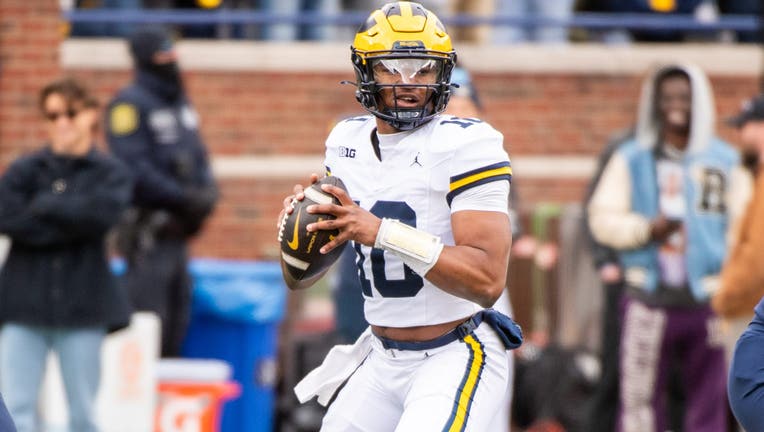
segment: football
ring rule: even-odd
[[[340,205],[339,200],[332,195],[323,191],[321,185],[330,184],[346,190],[344,183],[339,178],[332,176],[327,176],[304,190],[305,198],[301,201],[293,201],[292,205],[294,210],[291,214],[285,215],[280,225],[278,238],[280,243],[281,257],[290,276],[296,280],[306,280],[320,274],[335,262],[339,257],[345,247],[338,247],[326,254],[321,254],[318,250],[337,235],[338,231],[321,230],[309,233],[306,228],[309,224],[335,218],[327,214],[312,214],[307,212],[306,208],[310,205],[332,203]]]

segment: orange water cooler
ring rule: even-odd
[[[167,377],[159,378],[154,432],[218,432],[220,428],[220,420],[223,406],[225,402],[240,395],[241,389],[238,383],[225,379],[211,380],[207,379],[201,380]]]

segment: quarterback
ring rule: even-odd
[[[482,120],[442,115],[452,90],[450,78],[456,55],[444,26],[433,13],[414,2],[390,3],[373,12],[355,36],[350,55],[356,76],[356,98],[370,115],[347,119],[337,124],[326,141],[326,173],[342,179],[348,191],[326,184],[323,190],[336,196],[342,205],[318,204],[307,207],[308,212],[335,215],[335,219],[309,224],[307,230],[339,230],[339,235],[320,249],[324,254],[350,240],[357,252],[357,267],[365,301],[364,312],[370,326],[353,345],[334,347],[321,366],[313,371],[294,388],[302,403],[315,396],[329,408],[323,422],[322,431],[498,431],[507,419],[496,418],[508,381],[508,350],[517,348],[523,340],[519,328],[510,318],[490,308],[505,289],[511,236],[508,214],[508,196],[512,171],[502,135]],[[291,212],[290,201],[304,199],[303,187],[298,184],[285,200],[285,213]],[[291,289],[305,288],[309,282],[286,279]]]

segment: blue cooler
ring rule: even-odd
[[[277,340],[278,326],[284,315],[287,289],[283,281],[279,264],[274,262],[235,261],[203,259],[191,261],[190,268],[194,283],[194,288],[191,320],[183,349],[183,357],[220,359],[229,363],[233,370],[233,379],[241,385],[241,396],[225,404],[221,424],[221,432],[270,432],[272,428],[277,370]]]

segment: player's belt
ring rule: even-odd
[[[448,344],[457,340],[462,340],[471,333],[484,321],[493,328],[506,349],[510,350],[518,348],[522,343],[523,339],[522,332],[519,326],[509,317],[493,309],[484,309],[462,323],[449,332],[437,338],[431,340],[419,342],[413,342],[399,341],[375,335],[381,342],[385,349],[394,349],[401,350],[418,351],[438,348]]]
[[[429,350],[441,347],[458,340],[462,340],[468,335],[472,333],[482,322],[485,311],[481,311],[457,326],[449,332],[437,338],[430,340],[417,342],[403,341],[399,341],[375,335],[381,342],[385,349],[392,349],[414,351]]]

